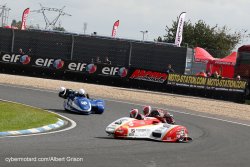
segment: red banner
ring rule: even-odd
[[[21,30],[25,30],[26,28],[26,23],[27,17],[30,11],[30,9],[28,8],[24,10],[22,17],[22,23]]]
[[[152,71],[148,71],[144,70],[136,69],[132,74],[130,77],[130,79],[142,80],[152,82],[164,83],[167,79],[168,78],[168,74],[159,72]]]
[[[115,37],[116,36],[116,32],[118,28],[119,24],[119,20],[118,20],[114,23],[112,31],[112,37]]]

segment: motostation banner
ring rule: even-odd
[[[203,77],[199,77],[186,75],[174,74],[169,74],[168,78],[167,85],[171,85],[185,87],[195,88],[204,89],[206,86],[206,81],[207,79]]]
[[[222,79],[211,78],[207,78],[206,87],[206,89],[211,90],[216,90],[229,91],[240,92],[244,92],[246,88],[247,84],[247,81],[239,80]]]
[[[167,82],[168,85],[171,85],[183,87],[195,88],[209,90],[227,91],[236,92],[245,92],[246,87],[247,85],[247,81],[243,80],[222,79],[213,78],[209,78],[193,76],[176,74],[169,74]]]

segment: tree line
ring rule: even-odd
[[[217,23],[215,26],[211,26],[204,22],[206,21],[200,20],[195,23],[191,23],[190,19],[184,23],[183,31],[183,35],[182,46],[192,48],[197,47],[201,47],[205,49],[212,55],[215,57],[224,57],[232,52],[238,44],[240,44],[245,38],[249,38],[249,34],[247,34],[247,30],[243,30],[237,31],[232,32],[232,30],[226,26],[219,27]],[[176,31],[178,24],[178,17],[177,20],[172,22],[172,26],[166,26],[166,33],[163,37],[159,36],[156,40],[156,41],[161,42],[174,43],[175,41]]]

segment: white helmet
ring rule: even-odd
[[[66,88],[64,87],[60,87],[59,89],[59,93],[65,94],[66,92]]]
[[[79,92],[77,92],[81,95],[85,95],[85,93],[86,93],[84,89],[79,89]]]

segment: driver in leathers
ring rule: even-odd
[[[64,87],[60,87],[59,93],[59,97],[66,99],[68,98],[73,99],[76,97],[85,97],[89,99],[89,94],[87,93],[86,92],[84,89],[79,89],[79,91],[75,91],[71,89],[67,89]]]
[[[174,119],[170,114],[169,112],[158,109],[152,109],[151,106],[145,106],[143,109],[144,116],[147,117],[154,117],[160,120],[162,123],[175,124],[175,120]]]
[[[144,120],[145,118],[145,116],[141,114],[140,114],[138,109],[132,109],[130,112],[130,118],[134,118],[140,120]]]

